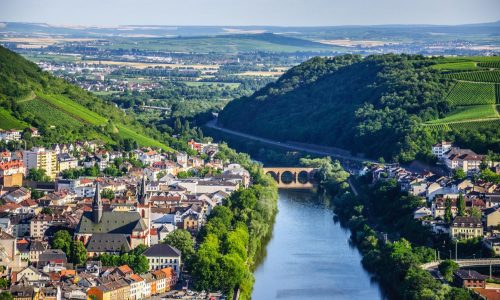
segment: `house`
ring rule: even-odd
[[[50,232],[46,232],[52,227],[66,227],[68,224],[67,219],[63,215],[57,214],[50,215],[46,214],[39,214],[31,219],[30,226],[30,236],[36,238],[42,238],[46,235],[49,234],[49,235],[53,233],[52,230]]]
[[[452,145],[452,143],[451,142],[443,141],[441,142],[436,144],[432,146],[432,154],[438,158],[439,159],[440,159],[444,158],[446,153],[451,149]]]
[[[55,271],[55,270],[59,271],[66,268],[67,262],[67,257],[65,253],[61,250],[59,249],[48,249],[44,251],[39,255],[39,260],[37,266],[46,269],[45,266],[46,267],[51,270],[48,271]]]
[[[4,162],[0,162],[0,185],[3,185],[4,187],[23,186],[23,177],[26,171],[24,165],[24,163],[20,160],[12,160]]]
[[[32,300],[36,298],[37,294],[37,292],[35,292],[35,287],[29,283],[25,278],[24,280],[22,280],[18,283],[11,286],[9,291],[13,298],[13,300]]]
[[[485,288],[485,282],[488,277],[477,272],[478,271],[461,269],[454,272],[454,282],[456,286],[467,288]]]
[[[451,238],[462,239],[466,239],[478,237],[483,237],[483,228],[481,220],[478,218],[473,217],[469,217],[457,216],[453,221],[450,226],[450,234]]]
[[[48,282],[50,281],[50,277],[46,274],[44,273],[32,266],[29,266],[16,273],[15,279],[14,281],[16,282],[25,279],[31,284],[33,284],[43,282]]]
[[[19,203],[23,201],[31,198],[31,191],[28,189],[24,187],[21,187],[13,191],[4,197],[4,199],[15,203]]]
[[[416,220],[424,218],[432,215],[432,211],[429,208],[425,207],[421,207],[414,211],[413,215]]]
[[[464,172],[469,173],[476,172],[480,170],[480,166],[484,158],[484,155],[479,155],[469,149],[463,149],[453,148],[446,154],[445,161],[446,166],[450,169],[453,170],[457,168],[461,168]]]
[[[180,272],[181,262],[181,252],[177,249],[167,244],[158,244],[153,246],[146,250],[143,254],[147,258],[149,262],[150,270],[157,270],[165,268],[170,267],[176,272]]]
[[[21,139],[21,131],[19,130],[12,129],[10,130],[0,130],[0,141],[4,140],[5,141],[7,142],[12,141],[17,141]]]
[[[433,218],[437,218],[439,217],[443,218],[445,214],[446,206],[446,199],[442,197],[439,197],[432,201],[431,206],[431,210]],[[457,208],[457,199],[450,199],[451,203],[451,212],[453,217],[455,217],[457,213],[458,209]]]
[[[499,226],[500,224],[500,206],[495,206],[497,207],[492,207],[484,210],[483,213],[485,220],[485,222],[486,228],[490,228]]]

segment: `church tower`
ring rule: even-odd
[[[146,188],[146,178],[144,175],[142,178],[141,185],[140,185],[137,197],[137,202],[142,205],[148,205],[149,200],[147,195]]]
[[[92,210],[92,215],[93,221],[94,223],[98,223],[101,221],[103,210],[101,198],[100,193],[100,184],[101,183],[97,182],[93,201]]]

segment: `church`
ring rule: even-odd
[[[90,255],[96,255],[102,253],[118,253],[124,250],[129,250],[134,248],[141,244],[150,246],[150,206],[145,189],[146,183],[144,177],[140,189],[137,193],[137,203],[134,211],[104,211],[100,193],[100,185],[97,181],[92,207],[92,211],[84,213],[75,231],[75,239],[82,241],[85,244]]]

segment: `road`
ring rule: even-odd
[[[331,156],[336,158],[359,162],[376,162],[369,159],[348,155],[339,154],[333,151],[330,151],[314,149],[315,146],[307,147],[306,144],[294,145],[256,136],[232,130],[228,129],[222,127],[217,124],[217,119],[214,119],[205,124],[207,127],[227,133],[233,135],[256,141],[290,150],[300,151],[305,152],[312,154],[326,156]]]

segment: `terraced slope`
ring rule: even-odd
[[[60,79],[40,70],[37,66],[18,55],[0,46],[0,128],[5,129],[17,128],[23,129],[29,126],[37,127],[42,131],[45,142],[63,142],[78,139],[98,139],[113,144],[118,144],[124,139],[132,139],[142,146],[152,146],[161,148],[167,151],[173,151],[170,147],[145,134],[146,130],[131,117],[127,116],[120,110],[89,93]]]

